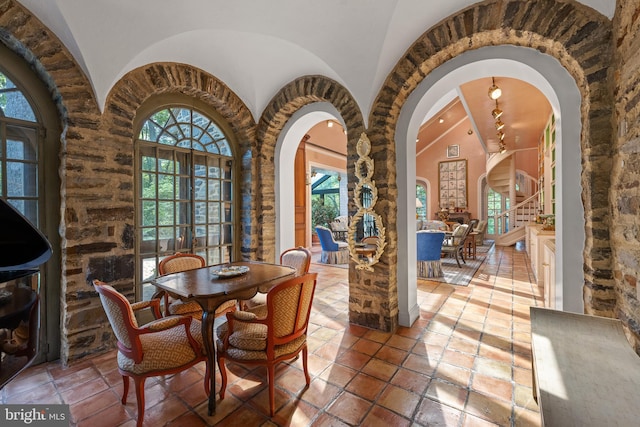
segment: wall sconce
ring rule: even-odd
[[[496,86],[494,77],[492,77],[492,84],[489,89],[488,91],[488,95],[491,99],[496,100],[501,96],[501,89],[497,86]]]
[[[444,123],[444,120],[441,116],[439,119],[439,123],[441,124]]]

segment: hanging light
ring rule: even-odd
[[[501,130],[503,129],[505,125],[502,121],[498,119],[495,124],[496,130],[500,131]]]
[[[499,131],[497,134],[499,140],[502,141],[504,140],[505,135],[503,131]]]
[[[492,111],[492,115],[495,120],[499,119],[502,116],[503,112],[500,108],[499,110],[498,101],[496,98],[496,108]]]
[[[496,86],[494,77],[492,77],[492,84],[488,91],[488,95],[491,99],[496,100],[501,96],[501,89],[497,86]]]
[[[499,151],[501,154],[505,152],[506,150],[506,145],[502,140],[499,144]]]
[[[333,127],[333,121],[329,120],[327,120],[327,125],[329,128]]]

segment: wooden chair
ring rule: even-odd
[[[206,361],[201,333],[201,323],[188,316],[174,316],[162,318],[160,312],[160,303],[158,299],[130,304],[128,300],[111,286],[95,279],[93,283],[100,296],[101,301],[117,340],[118,353],[117,357],[118,369],[123,379],[123,390],[122,405],[126,404],[129,385],[129,377],[133,378],[136,393],[138,414],[137,427],[142,425],[145,407],[144,384],[147,377],[173,374],[189,368],[202,361]],[[141,327],[138,326],[134,312],[144,308],[152,309],[157,319]],[[205,392],[209,394],[209,366],[207,366],[204,381]]]
[[[288,266],[296,269],[296,275],[298,276],[308,273],[310,267],[312,255],[310,251],[302,246],[288,249],[282,252],[280,256],[280,264]],[[266,293],[258,293],[252,298],[243,302],[243,306],[245,310],[266,304]]]
[[[267,304],[248,311],[237,311],[233,313],[227,313],[227,322],[217,327],[217,361],[222,377],[220,400],[224,398],[227,382],[225,359],[238,364],[263,366],[267,367],[270,411],[272,417],[275,411],[274,390],[275,366],[282,361],[293,359],[302,352],[302,363],[307,386],[311,383],[307,365],[307,330],[316,283],[317,273],[308,273],[290,279],[272,288],[267,295]]]
[[[469,233],[472,228],[467,224],[462,224],[456,228],[451,237],[447,238],[443,244],[441,249],[442,253],[449,255],[453,255],[457,263],[458,267],[462,268],[461,267],[459,259],[462,258],[463,263],[467,264],[464,258],[464,244]]]
[[[178,253],[166,257],[159,262],[159,274],[163,275],[201,268],[206,266],[206,262],[204,258],[198,255],[185,253]],[[202,317],[202,310],[199,304],[194,301],[183,301],[179,299],[171,297],[167,292],[161,290],[154,294],[155,298],[164,297],[164,305],[165,315],[189,315],[199,321]],[[225,302],[219,306],[215,313],[216,317],[223,315],[228,312],[236,310],[237,300],[231,300]]]

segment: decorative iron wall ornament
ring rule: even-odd
[[[359,157],[355,165],[355,173],[357,181],[354,191],[354,201],[357,207],[357,211],[350,221],[348,242],[351,258],[356,264],[356,269],[373,272],[373,265],[378,263],[386,245],[385,229],[381,216],[373,210],[378,198],[378,191],[372,178],[374,171],[374,160],[369,156],[371,149],[371,142],[363,131],[357,144],[356,150]],[[373,243],[362,244],[362,239],[377,236]]]

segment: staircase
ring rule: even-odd
[[[538,210],[538,192],[529,195],[516,190],[515,152],[511,150],[491,155],[487,162],[487,182],[490,187],[504,197],[512,199],[515,203],[510,209],[494,216],[494,225],[495,245],[500,246],[510,246],[525,238],[525,225],[535,221]],[[532,189],[532,185],[524,185],[520,182],[519,188],[525,187]]]

